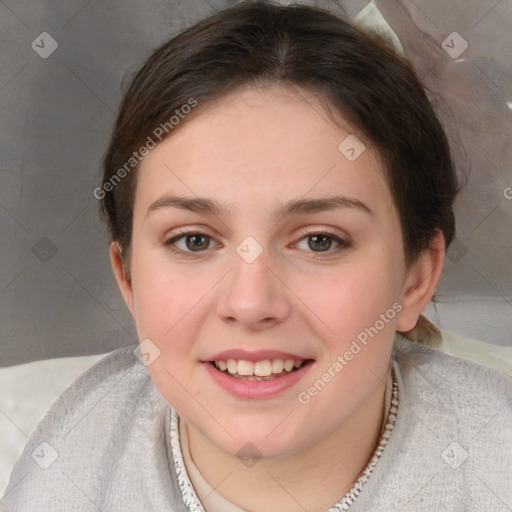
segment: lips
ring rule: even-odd
[[[263,349],[252,351],[241,349],[229,349],[217,353],[201,361],[209,374],[217,384],[234,396],[245,399],[263,399],[278,395],[297,384],[310,369],[315,361],[313,358],[300,354],[270,349]]]
[[[278,375],[274,374],[267,377],[255,376],[243,376],[238,374],[229,374],[228,370],[222,371],[211,361],[202,362],[203,366],[214,382],[231,395],[241,399],[268,399],[280,395],[298,384],[311,369],[314,365],[314,360],[308,359],[298,368],[295,367],[289,372],[285,370]]]
[[[304,361],[313,358],[297,354],[270,349],[263,349],[255,351],[249,351],[242,349],[229,349],[215,354],[209,358],[202,361],[203,362],[227,361],[228,359],[252,361],[253,362],[262,361],[267,359],[272,360],[278,359],[300,361]]]

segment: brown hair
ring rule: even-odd
[[[111,240],[119,243],[128,276],[137,165],[133,155],[157,133],[157,127],[165,126],[166,137],[211,102],[243,86],[284,85],[314,92],[366,137],[382,163],[387,181],[400,218],[406,263],[408,268],[430,244],[438,229],[443,232],[447,248],[455,235],[453,203],[458,191],[457,178],[446,135],[412,66],[376,35],[365,33],[340,17],[324,9],[302,5],[283,6],[267,1],[245,1],[206,18],[158,47],[135,75],[121,103],[109,146],[103,161],[103,179],[100,197],[101,215],[108,225]],[[181,116],[175,128],[169,120],[181,113],[193,99],[200,107],[187,116]],[[134,170],[126,168],[129,160]]]

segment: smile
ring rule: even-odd
[[[218,370],[233,377],[242,379],[255,381],[270,380],[290,373],[301,367],[305,361],[303,360],[283,359],[278,358],[273,360],[267,359],[255,362],[241,359],[240,360],[234,359],[221,360],[212,362]]]
[[[254,362],[246,360],[227,359],[227,360],[206,361],[202,363],[214,383],[230,394],[240,399],[268,399],[282,394],[287,390],[295,386],[309,371],[313,366],[315,361],[311,359],[300,360],[286,359],[268,359]]]

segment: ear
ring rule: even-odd
[[[431,249],[425,249],[421,255],[411,268],[405,281],[402,297],[400,301],[402,308],[397,317],[397,323],[396,330],[400,332],[406,332],[412,330],[416,326],[419,317],[430,301],[433,296],[442,273],[445,256],[445,241],[443,233],[438,230],[436,235],[432,242]]]
[[[110,259],[114,274],[124,300],[132,315],[134,315],[133,298],[133,292],[130,278],[126,274],[122,253],[118,242],[112,242],[110,246]]]

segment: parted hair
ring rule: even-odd
[[[303,5],[280,5],[270,1],[244,1],[205,18],[158,46],[135,74],[123,95],[108,147],[103,160],[103,185],[107,184],[138,148],[162,125],[193,98],[198,106],[168,133],[168,137],[214,101],[244,86],[288,86],[315,93],[331,111],[339,113],[375,152],[380,162],[400,219],[406,266],[412,265],[423,250],[429,248],[438,229],[443,233],[447,249],[455,235],[454,200],[460,189],[447,137],[424,88],[412,65],[376,34],[365,32],[341,16],[322,8]],[[119,243],[128,277],[134,201],[138,170],[137,166],[102,196],[100,203],[100,215],[107,225],[111,240]]]

